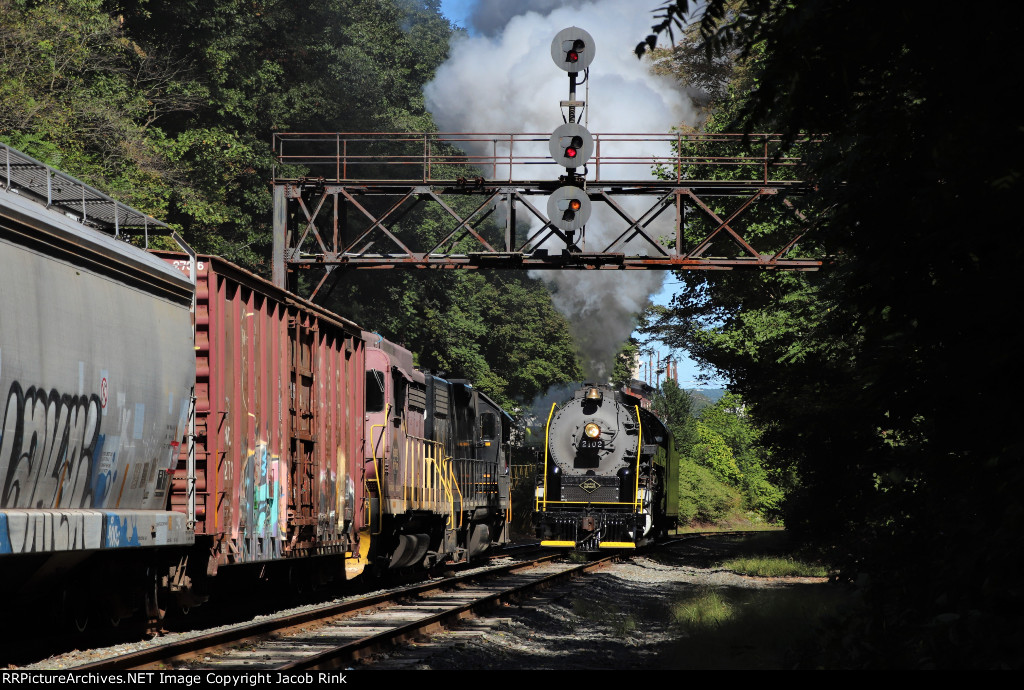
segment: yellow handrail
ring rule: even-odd
[[[453,483],[458,490],[457,482],[450,465],[450,458],[445,458],[442,453],[442,458],[439,462],[435,457],[425,456],[425,460],[429,460],[431,464],[435,466],[435,474],[442,485],[444,492],[446,501],[449,507],[449,513],[448,524],[450,528],[455,528],[454,515],[454,495],[452,489]],[[435,442],[431,442],[440,447],[442,447],[442,444]],[[460,527],[461,525],[461,513],[460,515]]]
[[[385,424],[370,425],[370,437],[371,457],[374,469],[374,480],[377,484],[378,502],[378,528],[382,524],[383,506],[383,492],[379,467],[376,455],[376,449],[373,436],[375,428],[380,427],[382,431],[380,438],[382,444],[386,446],[386,435],[385,431],[390,411],[390,403],[386,403],[384,413]],[[370,525],[370,502],[366,501],[367,511],[366,524]],[[364,474],[364,486],[368,494],[370,486],[365,482],[365,472]],[[372,534],[380,534],[379,530],[378,532]]]
[[[418,507],[423,508],[426,502],[441,503],[442,501],[448,505],[449,519],[449,526],[454,527],[454,497],[453,486],[458,493],[461,502],[462,494],[451,466],[451,458],[445,455],[443,443],[409,434],[403,422],[403,430],[405,434],[405,452],[402,459],[405,479],[403,498],[407,504],[414,501],[411,492],[417,488],[421,490]],[[434,486],[432,481],[428,481],[428,475],[439,483],[440,487]],[[443,499],[437,495],[438,487],[443,494]],[[419,452],[414,454],[413,450],[418,448]],[[417,477],[417,463],[420,470]],[[428,473],[428,467],[434,471]],[[433,453],[427,452],[433,448]]]
[[[636,462],[636,469],[635,473],[636,477],[634,496],[634,512],[637,512],[640,507],[639,492],[640,463],[642,447],[642,427],[639,406],[635,406],[637,419],[638,435],[638,444]]]
[[[447,457],[446,459],[448,464],[450,475],[451,473],[452,484],[458,493],[460,506],[464,505],[464,496],[458,481],[458,479],[452,467],[453,462],[453,458]],[[459,521],[458,525],[452,525],[461,529],[462,523],[463,510],[460,509],[459,514]],[[454,514],[454,506],[453,508],[453,516]]]
[[[506,516],[506,523],[511,525],[512,519],[512,498],[511,500],[512,487],[511,476],[508,485],[508,490]]]
[[[547,480],[548,452],[550,428],[551,418],[557,403],[552,403],[552,405],[546,425],[544,451],[545,455],[544,460],[543,502],[546,510],[547,498]],[[542,498],[536,497],[536,509],[539,513],[541,509]]]

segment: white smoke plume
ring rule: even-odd
[[[560,101],[568,98],[568,76],[551,61],[550,44],[558,30],[575,25],[591,33],[596,43],[595,58],[589,69],[588,90],[577,89],[577,99],[587,99],[585,126],[593,133],[666,133],[681,123],[694,124],[697,118],[691,103],[672,81],[651,73],[649,62],[638,60],[632,49],[649,31],[652,20],[650,9],[617,0],[529,0],[522,2],[479,0],[467,16],[472,35],[455,37],[448,59],[425,89],[426,102],[441,132],[551,132],[564,121]],[[664,277],[661,271],[601,271],[540,271],[535,273],[551,286],[555,306],[569,319],[581,348],[588,380],[605,380],[610,374],[615,353],[634,329],[636,316],[659,288]],[[586,230],[586,251],[599,251],[627,227],[625,223],[602,203],[595,203]],[[620,166],[620,170],[601,166],[601,179],[639,179],[652,174],[646,166]],[[654,236],[673,234],[673,217],[668,211],[646,230]],[[624,210],[636,217],[653,203],[653,199],[620,200]],[[535,178],[540,170],[553,179],[559,174],[556,166],[514,172],[513,179]],[[668,155],[668,148],[645,150],[638,144],[629,154]],[[546,140],[537,151],[547,156]]]

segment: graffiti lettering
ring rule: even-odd
[[[25,553],[95,549],[102,545],[102,518],[100,513],[84,514],[74,514],[55,512],[42,512],[8,515],[0,515],[0,553]]]
[[[92,508],[91,469],[100,445],[101,399],[96,393],[90,396],[63,394],[55,389],[49,391],[33,386],[24,391],[19,382],[13,381],[9,389],[0,430],[0,508]]]

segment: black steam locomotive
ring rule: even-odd
[[[579,551],[635,548],[674,526],[677,513],[678,463],[669,429],[647,408],[649,402],[640,396],[601,385],[586,384],[561,406],[553,405],[548,418],[543,471],[538,475],[534,521],[543,546],[574,548]]]

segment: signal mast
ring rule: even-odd
[[[594,139],[590,132],[576,121],[576,109],[585,107],[585,102],[576,99],[576,89],[580,71],[588,75],[588,68],[595,56],[595,41],[589,33],[577,27],[569,27],[558,32],[551,43],[551,56],[556,66],[568,72],[569,82],[569,99],[561,102],[561,106],[568,108],[568,117],[566,122],[554,130],[549,141],[549,150],[552,157],[558,164],[566,168],[566,174],[558,178],[562,185],[550,195],[547,206],[548,216],[554,225],[565,232],[567,245],[570,250],[576,246],[573,238],[577,230],[583,235],[584,227],[591,214],[591,201],[587,192],[585,175],[576,174],[576,170],[586,165],[594,150]]]

